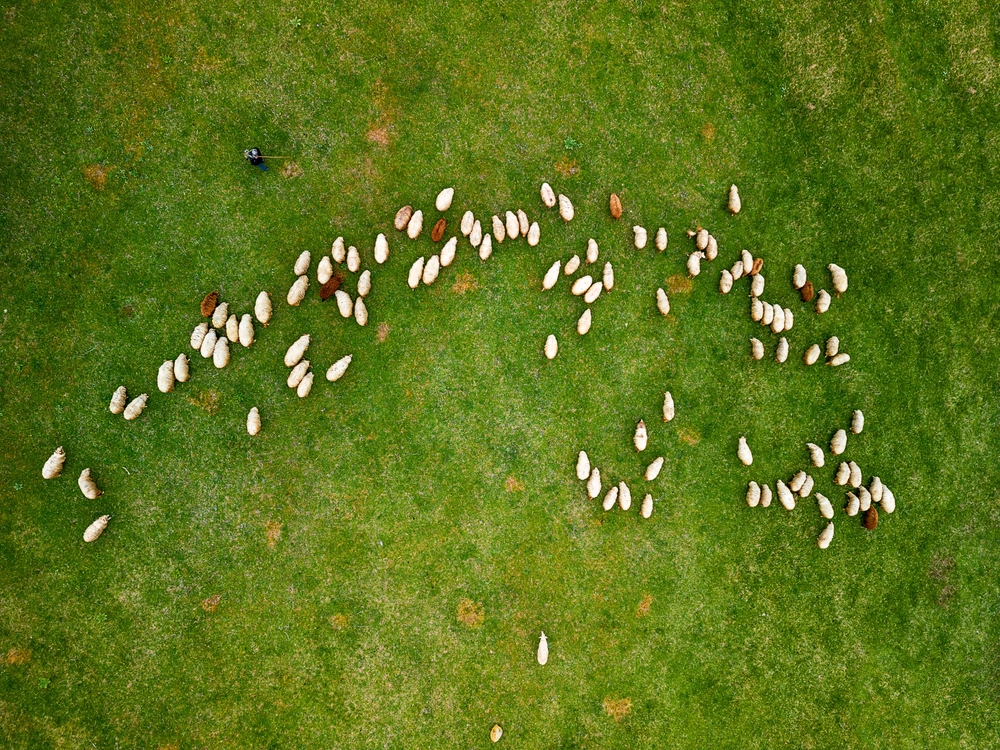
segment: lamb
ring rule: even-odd
[[[804,361],[806,365],[812,365],[817,362],[821,353],[819,345],[814,344],[807,349],[804,356]]]
[[[335,295],[339,312],[343,318],[350,318],[353,313],[353,302],[349,294],[342,290],[336,290]]]
[[[739,280],[744,274],[744,265],[742,260],[737,260],[734,264],[730,271],[734,281]]]
[[[214,329],[210,329],[206,334],[202,342],[200,352],[201,356],[206,359],[212,357],[215,348],[218,340],[218,337]]]
[[[647,466],[644,475],[645,481],[652,481],[657,478],[662,468],[665,459],[662,456],[657,458]]]
[[[78,479],[78,485],[83,495],[88,499],[93,500],[99,498],[103,493],[91,477],[90,468],[85,468],[81,473]]]
[[[192,332],[190,338],[190,345],[192,349],[199,350],[200,349],[208,330],[208,323],[202,322],[195,327]]]
[[[668,391],[664,393],[663,414],[663,422],[669,422],[675,417],[675,408],[674,401],[670,392]]]
[[[763,326],[768,327],[772,324],[774,316],[774,306],[767,302],[762,302],[762,315],[760,321],[759,321]]]
[[[320,285],[325,284],[333,276],[333,265],[329,256],[324,255],[319,262],[317,269],[317,280]]]
[[[215,347],[213,353],[213,364],[218,369],[222,369],[227,366],[230,360],[230,353],[228,340],[224,338],[220,338]]]
[[[830,500],[818,492],[816,496],[818,506],[821,514],[825,519],[829,520],[834,517],[834,510]]]
[[[561,194],[558,196],[559,210],[559,215],[567,223],[573,219],[575,214],[573,205],[568,197]]]
[[[613,485],[607,493],[602,503],[603,511],[609,511],[617,503],[619,490],[617,485]]]
[[[761,487],[754,481],[750,481],[746,497],[746,501],[749,507],[753,508],[757,507],[761,499]]]
[[[556,196],[550,185],[546,182],[543,182],[540,189],[540,194],[542,202],[548,208],[553,208],[556,204]]]
[[[340,379],[346,372],[353,359],[353,355],[346,355],[333,364],[326,372],[326,379],[331,382],[334,382]]]
[[[291,306],[299,306],[305,297],[308,287],[309,281],[307,276],[302,275],[293,283],[288,292],[286,298],[287,304]]]
[[[474,215],[472,211],[466,211],[463,215],[460,225],[460,230],[463,236],[468,237],[472,230],[475,219]]]
[[[850,466],[845,462],[841,462],[834,476],[834,482],[836,485],[843,486],[848,483],[850,476]]]
[[[366,326],[368,321],[368,311],[363,299],[359,297],[356,300],[354,304],[354,317],[359,326]]]
[[[485,235],[479,247],[479,256],[482,261],[486,261],[491,256],[492,250],[492,240],[490,235]]]
[[[851,430],[854,435],[860,434],[863,430],[865,421],[863,412],[860,410],[856,410],[853,412],[852,419]]]
[[[846,273],[843,268],[835,264],[829,264],[827,267],[831,274],[834,290],[838,297],[848,289],[848,279]]]
[[[895,511],[896,503],[894,495],[888,487],[883,485],[883,490],[881,504],[883,511],[890,514]]]
[[[550,267],[543,278],[542,285],[542,290],[551,290],[555,285],[558,279],[561,268],[561,263],[558,259]]]
[[[585,481],[589,477],[591,468],[589,458],[585,451],[580,451],[578,455],[578,460],[576,466],[576,472],[577,478],[581,481]]]
[[[110,515],[102,515],[89,525],[83,534],[83,538],[86,543],[90,543],[95,541],[99,538],[106,528],[111,517]]]
[[[751,318],[754,322],[760,322],[763,317],[764,309],[762,301],[756,297],[751,297],[751,310],[750,314]],[[728,270],[724,272],[728,274]]]
[[[413,213],[412,206],[406,205],[399,209],[396,214],[394,220],[394,226],[398,231],[402,231],[407,228]]]
[[[728,210],[734,215],[738,214],[741,209],[741,200],[739,195],[737,186],[734,184],[730,187],[728,199]]]
[[[846,495],[847,503],[846,501],[845,512],[850,517],[855,517],[859,513],[860,507],[860,499],[852,492],[847,492]]]
[[[776,484],[778,497],[779,501],[786,510],[790,511],[794,510],[796,503],[794,495],[782,480],[777,480]]]
[[[42,477],[47,480],[59,477],[64,463],[66,459],[66,454],[63,447],[59,446],[45,462],[42,469]],[[124,391],[124,387],[120,387],[119,391]]]
[[[300,337],[290,345],[284,357],[284,365],[287,367],[293,367],[303,359],[305,352],[308,348],[311,340],[311,336],[307,334]]]
[[[845,430],[841,429],[834,434],[831,440],[830,447],[831,453],[834,455],[840,455],[845,451],[847,443],[847,438]]]
[[[825,363],[829,366],[839,366],[845,364],[850,361],[850,355],[844,352],[841,352],[836,355],[832,357]]]
[[[254,407],[248,412],[247,423],[247,430],[249,435],[256,436],[261,431],[261,420],[258,408]]]
[[[640,509],[640,516],[644,519],[650,519],[653,509],[653,499],[651,495],[647,493],[644,497]]]
[[[688,256],[687,267],[688,273],[690,277],[697,277],[700,273],[700,262],[703,254],[699,252],[693,252]]]
[[[586,486],[589,499],[594,499],[599,496],[601,489],[601,478],[599,469],[595,466],[592,470]]]
[[[668,236],[665,228],[661,227],[657,231],[654,241],[655,246],[660,253],[666,250],[668,243]]]
[[[127,400],[126,386],[120,386],[113,394],[110,404],[109,409],[112,414],[116,415],[120,414],[124,411]]]
[[[226,322],[226,338],[232,343],[238,343],[239,339],[239,321],[235,314],[229,316]]]
[[[422,230],[423,224],[423,216],[422,211],[418,209],[410,217],[406,227],[407,236],[412,240],[414,240],[418,238]]]
[[[558,343],[556,337],[550,333],[547,338],[544,347],[544,353],[547,359],[551,360],[554,359],[558,351]]]
[[[547,640],[543,631],[541,635],[537,652],[537,660],[540,665],[545,665],[547,662],[549,653],[548,649]]]
[[[595,281],[583,296],[585,303],[592,304],[600,295],[604,288],[602,281]]]
[[[647,231],[641,226],[635,225],[637,226],[633,226],[634,240],[634,244],[637,249],[644,249],[647,242]]]
[[[272,305],[268,293],[262,290],[257,297],[255,302],[254,313],[256,318],[263,326],[267,327],[272,315]]]
[[[811,302],[815,296],[815,290],[812,282],[807,280],[803,286],[799,291],[801,300],[804,302]]]
[[[174,372],[174,364],[172,360],[165,360],[159,368],[157,378],[157,386],[159,391],[163,393],[168,393],[173,390],[175,381]]]
[[[506,230],[503,221],[496,215],[492,215],[492,231],[497,243],[501,244],[506,237]]]
[[[806,443],[806,446],[809,452],[811,461],[813,466],[820,468],[825,465],[825,458],[824,453],[821,447],[812,443]]]
[[[603,271],[603,284],[606,291],[610,291],[614,285],[614,273],[612,265],[610,262],[606,262]]]
[[[520,227],[517,215],[508,210],[505,214],[505,227],[507,236],[512,240],[516,240],[519,236],[520,232]]]
[[[719,288],[722,294],[728,294],[732,289],[734,281],[731,273],[724,268],[721,273]]]
[[[697,251],[702,251],[707,250],[709,234],[707,230],[699,227],[695,235],[695,243]]]
[[[314,377],[314,373],[308,372],[296,388],[296,393],[299,398],[305,398],[310,393]]]
[[[566,262],[563,273],[568,276],[576,272],[579,268],[581,263],[580,259],[578,255],[573,255],[570,260]]]
[[[710,234],[708,240],[708,244],[706,249],[704,252],[704,257],[709,261],[713,261],[718,255],[718,243],[716,238]]]
[[[534,247],[538,245],[540,238],[540,229],[537,222],[533,222],[530,226],[527,235],[527,243],[530,247]]]
[[[589,264],[595,263],[598,259],[599,255],[599,247],[597,242],[591,237],[588,241],[586,253],[586,262]]]
[[[311,252],[305,249],[298,257],[293,267],[293,272],[296,276],[300,276],[306,274],[311,263]]]
[[[441,266],[439,256],[435,254],[428,260],[424,267],[422,274],[422,280],[425,285],[430,285],[435,281],[439,274]]]
[[[609,200],[609,209],[613,219],[617,220],[621,218],[622,214],[622,205],[619,197],[615,193],[611,193]]]
[[[752,275],[751,287],[750,292],[751,296],[755,298],[760,297],[763,292],[765,285],[765,278],[762,274]]]
[[[469,235],[470,244],[475,248],[479,247],[482,241],[483,235],[481,225],[478,219],[476,220]]]
[[[783,332],[785,327],[784,322],[785,317],[783,308],[778,305],[773,305],[773,312],[772,321],[770,327],[773,333],[777,334]]]
[[[590,330],[592,323],[592,314],[590,308],[587,308],[578,320],[577,327],[578,334],[585,335]]]
[[[770,506],[772,499],[772,492],[768,484],[764,484],[761,489],[761,493],[760,506],[763,508],[767,508]]]
[[[571,293],[575,296],[581,296],[588,290],[593,283],[593,278],[589,275],[584,275],[576,280],[571,287]]]
[[[658,288],[656,294],[657,307],[660,313],[665,316],[669,314],[670,308],[669,300],[666,293],[662,288]]]
[[[743,269],[744,275],[748,275],[751,273],[754,263],[752,255],[745,249],[741,251],[741,256],[743,265]]]
[[[787,339],[785,337],[781,337],[776,348],[776,352],[775,361],[779,363],[783,363],[787,360],[789,347]]]
[[[631,506],[631,496],[630,491],[626,483],[623,481],[618,484],[618,499],[619,507],[624,511],[628,511]]]
[[[387,261],[389,254],[389,247],[386,236],[380,232],[376,237],[374,249],[374,258],[379,265],[383,264]]]
[[[817,544],[820,549],[827,549],[832,541],[834,534],[834,523],[831,521],[819,535]]]
[[[860,469],[854,461],[850,461],[849,464],[850,473],[849,482],[852,487],[856,489],[860,487],[862,483],[862,474]]]
[[[758,361],[764,357],[764,348],[763,343],[758,339],[753,336],[750,340],[751,344],[751,353],[753,360]]]
[[[346,248],[344,240],[342,236],[338,236],[334,241],[331,248],[331,255],[335,263],[343,263],[346,258]],[[412,210],[408,205],[399,211],[403,212],[404,208],[408,212],[402,226],[397,226],[398,229],[402,230],[406,228],[406,224],[409,220]]]
[[[205,296],[200,304],[200,312],[203,317],[212,317],[213,314],[218,302],[219,295],[217,291],[212,291]]]
[[[805,268],[800,264],[796,264],[794,268],[792,283],[794,289],[799,290],[804,286],[807,280],[807,274]]]
[[[347,264],[348,270],[352,273],[356,273],[360,268],[360,255],[356,247],[351,246],[348,248],[347,259]]]
[[[408,275],[407,285],[412,289],[415,289],[419,286],[423,273],[425,258],[421,255],[411,266]]]
[[[323,302],[332,297],[342,284],[344,279],[343,273],[335,272],[332,278],[320,288],[319,293],[320,298]]]
[[[831,301],[831,297],[826,291],[821,289],[817,295],[815,309],[817,314],[822,314],[829,310]]]
[[[224,328],[229,315],[228,308],[228,303],[224,302],[215,307],[212,317],[212,327],[218,329]]]
[[[833,357],[839,352],[839,337],[833,336],[827,340],[825,350],[827,357]]]
[[[131,421],[137,418],[143,411],[148,400],[148,394],[143,393],[128,404],[123,413],[124,419],[128,421]]]
[[[365,297],[371,292],[371,271],[367,269],[360,275],[358,282],[357,291],[359,297]],[[442,257],[450,245],[452,249],[452,257],[454,257],[454,248],[457,241],[456,237],[451,239],[444,247],[442,251]],[[442,265],[445,265],[442,260]]]
[[[647,446],[648,438],[646,427],[643,421],[641,418],[636,427],[634,435],[634,444],[637,451],[640,452],[644,451]]]
[[[524,236],[527,236],[530,230],[530,223],[526,214],[521,208],[516,211],[520,234]]]
[[[435,201],[435,207],[440,212],[446,212],[451,206],[454,195],[454,188],[447,187],[439,193]]]
[[[747,443],[745,436],[740,436],[738,443],[738,459],[746,466],[750,466],[753,462],[753,457],[750,449]]]
[[[808,474],[805,480],[798,493],[801,498],[807,498],[812,491],[814,487],[814,479]]]
[[[801,470],[795,474],[788,484],[789,488],[793,493],[797,493],[805,482],[807,476],[806,472]]]

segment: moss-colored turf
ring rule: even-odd
[[[313,3],[23,2],[0,12],[0,746],[12,748],[485,748],[494,722],[505,728],[501,746],[525,748],[986,748],[1000,745],[997,575],[1000,571],[1000,354],[997,343],[1000,228],[1000,5],[956,2]],[[746,508],[746,482],[786,479],[806,464],[805,441],[824,443],[860,407],[869,421],[845,454],[894,489],[899,508],[871,533],[844,516],[831,462],[814,476],[837,507],[837,534],[829,551],[815,548],[822,521],[811,498],[793,512]],[[448,221],[523,207],[542,227],[540,246],[505,242],[482,264],[466,243],[433,287],[409,291],[405,273],[416,256],[432,254],[433,197],[447,184],[457,188]],[[262,288],[275,300],[274,321],[221,372],[187,348],[202,296],[215,288],[242,315]],[[745,280],[724,298],[716,284],[742,248],[765,258],[766,298],[795,310],[789,363],[751,362]],[[374,276],[367,329],[345,321],[316,295],[315,263],[338,234],[359,247]],[[594,304],[594,329],[581,339],[573,329],[584,304],[560,286],[543,295],[539,280],[552,261],[582,252],[592,236],[615,267],[616,287]],[[662,318],[654,307],[655,288],[682,286],[689,229],[702,223],[717,235],[722,252]],[[607,481],[629,480],[634,510],[604,514],[574,477],[575,452],[584,447]],[[822,317],[798,300],[789,282],[796,262],[829,289],[828,262],[847,268],[851,289]],[[305,401],[286,389],[282,353],[303,332],[319,379]],[[801,364],[805,346],[837,334],[853,359],[841,369]],[[312,289],[300,309],[283,304],[295,257],[313,251]],[[152,394],[145,414],[130,424],[106,410],[117,385]],[[154,389],[160,362],[189,351],[193,377],[167,396]],[[298,176],[249,168],[240,155],[250,145],[293,158]],[[408,202],[426,211],[425,234],[413,243],[391,228],[396,208]],[[652,520],[638,519],[644,465],[664,454]],[[578,216],[567,226],[537,196],[543,179],[574,199]],[[632,224],[671,233],[666,254],[631,247]],[[58,444],[70,454],[61,480],[42,481],[41,464]],[[102,512],[114,517],[98,543],[84,545],[82,529]],[[330,385],[321,373],[345,352],[355,356],[346,378]],[[74,479],[87,466],[106,495],[85,501]],[[390,262],[375,268],[371,250],[378,231],[390,235]],[[630,440],[639,417],[650,426],[650,448],[638,457]],[[723,209],[729,183],[740,184],[744,212],[733,218]],[[534,652],[540,630],[549,635],[550,664],[538,667]],[[621,194],[626,215],[616,224],[606,211],[609,192]],[[665,389],[678,403],[674,423],[658,419]],[[735,459],[741,433],[757,456],[751,469]],[[257,405],[264,432],[250,439],[244,418]],[[540,353],[549,332],[561,340],[554,362]]]

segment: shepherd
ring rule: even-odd
[[[268,171],[268,167],[264,163],[264,158],[258,148],[255,147],[244,151],[244,157],[250,164],[257,167],[263,171]]]

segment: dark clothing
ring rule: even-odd
[[[268,171],[268,167],[264,164],[264,160],[258,148],[257,147],[244,151],[244,157],[251,165],[256,166],[263,171]]]

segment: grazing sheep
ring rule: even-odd
[[[755,322],[760,322],[763,317],[764,309],[762,301],[756,297],[751,297],[751,306],[750,313],[751,319]],[[728,271],[724,272],[728,274]]]
[[[215,346],[212,357],[214,366],[218,369],[222,369],[228,365],[230,360],[230,352],[228,339],[220,338]]]
[[[807,303],[812,301],[815,296],[815,291],[812,282],[807,280],[803,287],[799,290],[802,301]]]
[[[597,242],[591,237],[588,241],[586,255],[586,262],[589,264],[595,263],[598,259],[599,255],[599,247]]]
[[[59,446],[45,462],[42,469],[42,475],[44,479],[52,479],[60,476],[63,465],[66,459],[66,454],[63,447]],[[119,391],[124,391],[124,387],[120,387]]]
[[[814,344],[807,349],[804,356],[804,361],[806,365],[813,365],[818,361],[821,351],[819,345]]]
[[[760,506],[763,508],[767,508],[770,506],[772,499],[772,492],[768,484],[763,484],[761,490],[761,495]]]
[[[619,197],[615,193],[611,193],[609,201],[609,208],[613,219],[617,220],[621,218],[622,214],[622,205]]]
[[[560,194],[558,197],[559,209],[559,216],[566,222],[571,221],[574,217],[575,211],[570,199],[564,195]]]
[[[791,330],[794,324],[794,319],[792,311],[788,308],[783,308],[784,316],[784,331],[786,332]]]
[[[325,301],[334,295],[343,283],[344,277],[341,272],[335,272],[332,278],[319,289],[320,300]]]
[[[553,288],[557,281],[561,267],[561,263],[558,259],[550,267],[543,278],[542,287],[543,290],[549,290]]]
[[[744,266],[742,260],[737,260],[729,271],[735,281],[739,280],[744,274]]]
[[[664,395],[663,412],[663,422],[669,422],[675,417],[675,405],[671,394],[668,390]]]
[[[827,549],[830,545],[834,536],[834,523],[831,521],[819,535],[817,544],[819,549]]]
[[[754,481],[750,481],[746,497],[746,501],[749,507],[753,508],[759,505],[761,498],[761,487]]]
[[[296,388],[296,395],[300,398],[305,398],[310,393],[314,377],[314,373],[308,372]]]
[[[239,321],[235,314],[229,316],[226,322],[226,338],[233,343],[238,343],[239,339]]]
[[[754,261],[750,273],[751,276],[755,276],[759,274],[762,268],[764,263],[764,259],[760,257],[754,258]]]
[[[483,261],[487,260],[492,255],[492,240],[491,236],[487,234],[483,238],[479,248],[479,258]]]
[[[660,253],[666,250],[668,243],[668,236],[665,228],[661,227],[657,231],[654,241],[655,246]]]
[[[843,486],[848,483],[850,476],[850,466],[845,462],[839,463],[839,465],[834,477],[834,482],[836,485]]]
[[[640,516],[644,519],[650,519],[653,509],[653,499],[651,495],[647,493],[644,498],[640,507]]]
[[[847,438],[846,431],[840,428],[833,436],[830,443],[830,450],[833,455],[839,455],[843,453],[846,448],[847,442]]]
[[[884,486],[878,476],[873,476],[870,481],[869,489],[873,502],[880,503],[883,497]]]
[[[813,478],[808,474],[806,478],[798,493],[801,498],[805,498],[809,496],[813,489],[815,483]]]
[[[353,302],[349,294],[342,290],[337,290],[335,296],[339,311],[343,318],[350,318],[353,313]]]
[[[806,443],[806,446],[809,452],[812,465],[819,468],[824,467],[825,463],[825,457],[824,452],[820,446],[812,443]]]
[[[718,243],[716,238],[710,234],[708,239],[708,243],[703,256],[709,261],[713,261],[718,255]]]
[[[287,379],[287,386],[291,389],[296,389],[310,369],[310,364],[309,360],[302,359],[292,370]]]
[[[408,274],[407,284],[411,289],[415,289],[419,286],[423,272],[425,259],[422,255],[412,264]]]
[[[745,249],[741,251],[741,256],[743,265],[743,269],[744,275],[748,275],[751,273],[754,263],[752,255]]]
[[[660,313],[665,316],[669,314],[670,308],[669,300],[666,293],[662,288],[658,288],[656,294],[657,307]]]
[[[602,281],[595,281],[583,296],[585,303],[592,304],[600,295],[604,288]]]
[[[862,483],[862,474],[860,468],[854,461],[849,461],[849,467],[850,471],[849,484],[856,489],[860,487]]]
[[[88,543],[94,542],[99,538],[106,528],[111,517],[110,515],[102,515],[87,527],[83,535],[83,540]]]
[[[351,246],[348,248],[347,259],[347,264],[348,270],[352,273],[356,273],[360,268],[360,261],[361,263],[360,255],[356,247]]]
[[[272,315],[272,305],[268,293],[262,290],[257,297],[255,302],[254,313],[256,318],[263,326],[267,327]]]
[[[286,367],[293,367],[303,359],[304,355],[310,344],[311,339],[310,335],[306,334],[298,338],[287,350],[283,360]]]
[[[728,294],[732,289],[734,281],[731,273],[724,268],[721,273],[719,288],[722,294]]]
[[[700,273],[700,262],[703,254],[699,252],[694,252],[689,255],[687,262],[687,269],[690,277],[697,277]]]
[[[293,267],[293,272],[297,277],[307,273],[311,263],[311,255],[310,251],[306,250],[299,255]]]
[[[776,348],[776,352],[775,361],[779,363],[783,363],[787,360],[789,349],[789,345],[787,340],[785,337],[781,337]]]
[[[843,268],[835,264],[829,264],[827,267],[831,274],[834,290],[838,297],[848,289],[848,279],[846,273]]]
[[[599,496],[601,489],[601,478],[599,469],[595,466],[592,470],[586,486],[589,499],[595,499]]]
[[[618,486],[619,491],[618,494],[618,499],[619,507],[624,511],[628,511],[631,506],[631,496],[630,491],[627,485],[624,481],[621,481]]]
[[[750,449],[747,443],[745,436],[740,436],[738,443],[738,459],[746,466],[752,465],[753,461],[753,457]]]
[[[365,297],[370,293],[371,287],[371,272],[367,268],[360,276],[358,281],[357,292],[359,297]],[[448,248],[449,244],[454,248],[454,243],[458,243],[456,238],[452,238],[445,246],[441,255]]]
[[[760,322],[763,326],[768,327],[772,324],[774,316],[774,310],[775,306],[767,302],[762,302],[762,316]]]
[[[871,507],[872,501],[872,497],[868,489],[863,486],[857,488],[857,494],[859,498],[861,511],[866,512]]]
[[[460,224],[460,230],[463,236],[468,237],[472,230],[475,219],[474,215],[472,211],[466,211],[463,215]]]
[[[407,236],[412,240],[418,239],[423,227],[423,216],[422,211],[418,209],[411,216],[406,226]]]
[[[542,631],[537,652],[537,660],[540,665],[544,665],[547,663],[549,654],[546,636]]]
[[[538,245],[540,238],[540,229],[537,222],[533,222],[530,227],[527,233],[527,244],[532,247],[534,247]]]
[[[165,360],[158,369],[157,382],[158,390],[163,393],[168,393],[173,390],[175,381],[174,372],[174,364],[172,360]]]
[[[834,515],[834,510],[832,504],[829,499],[820,493],[816,493],[816,499],[821,515],[828,520],[832,519]]]
[[[478,248],[482,241],[483,235],[481,225],[479,220],[476,220],[470,233],[469,238],[471,246]]]
[[[865,512],[862,524],[866,530],[874,530],[878,524],[878,511],[873,505]]]
[[[530,223],[526,214],[522,209],[518,209],[516,213],[520,232],[521,235],[526,236],[528,235],[530,228]]]
[[[587,480],[590,474],[591,467],[588,454],[584,451],[580,451],[578,455],[578,460],[576,466],[576,472],[577,478],[581,481]]]
[[[841,352],[836,355],[828,360],[826,364],[829,366],[834,366],[834,367],[842,365],[850,361],[850,355],[844,352]]]
[[[801,470],[795,474],[788,484],[789,488],[793,493],[797,493],[806,480],[807,476],[805,471]]]
[[[770,327],[773,333],[777,334],[783,332],[785,327],[784,322],[785,317],[783,308],[779,305],[773,305],[773,313],[771,325]]]
[[[319,262],[317,269],[317,280],[320,285],[325,284],[333,276],[333,265],[329,256],[324,255]]]
[[[127,392],[125,386],[120,386],[113,394],[109,407],[110,412],[115,415],[121,414],[124,411],[127,400]]]
[[[212,291],[204,297],[200,305],[200,312],[203,317],[212,317],[213,314],[218,302],[219,295],[217,291]]]
[[[346,372],[353,359],[353,355],[346,355],[333,364],[326,372],[326,379],[331,382],[334,382],[340,379]]]
[[[883,511],[890,514],[895,511],[896,503],[894,495],[888,487],[883,485],[883,491],[881,503]]]
[[[425,265],[422,274],[422,282],[426,285],[432,284],[438,276],[440,271],[440,260],[438,255],[432,255]]]
[[[497,243],[501,244],[506,237],[506,231],[502,220],[496,215],[492,215],[492,231]]]
[[[695,243],[697,251],[704,251],[707,247],[709,234],[706,229],[699,227],[695,235]]]
[[[756,298],[760,297],[763,292],[765,285],[765,277],[760,274],[752,276],[750,293],[752,297]]]
[[[616,505],[618,498],[619,490],[617,485],[613,485],[608,491],[602,503],[603,510],[608,511]]]
[[[214,329],[210,329],[206,334],[201,344],[200,353],[203,358],[207,359],[211,357],[217,344],[218,337]]]
[[[863,412],[860,410],[856,410],[853,412],[852,419],[851,430],[853,434],[860,434],[863,430],[865,421]]]
[[[817,297],[815,308],[817,314],[822,314],[829,310],[831,302],[831,296],[824,290],[820,290]]]
[[[394,226],[398,231],[402,231],[408,227],[408,224],[413,214],[413,210],[411,206],[407,205],[399,209],[396,214],[394,221]]]
[[[368,321],[368,311],[363,299],[364,298],[358,297],[354,304],[354,317],[359,326],[366,326]]]
[[[331,255],[334,261],[339,264],[344,262],[346,258],[346,248],[344,240],[342,236],[338,236],[334,241],[331,248]],[[404,221],[403,227],[396,227],[401,230],[405,228],[406,224]],[[406,221],[408,221],[410,214],[406,214]],[[406,209],[410,209],[407,205]]]
[[[831,336],[826,343],[825,352],[827,357],[833,357],[839,352],[839,338],[835,336]]]
[[[758,339],[753,337],[750,339],[751,347],[751,353],[753,360],[758,361],[764,357],[764,348],[763,343]]]
[[[794,268],[792,283],[794,289],[799,290],[804,286],[807,280],[807,276],[806,269],[800,264],[796,264]]]
[[[568,276],[576,272],[579,268],[581,263],[580,259],[578,255],[573,255],[570,260],[566,262],[563,273]]]
[[[130,421],[134,420],[143,412],[148,400],[148,394],[143,393],[128,404],[123,413],[124,420]]]
[[[451,206],[454,195],[454,188],[447,187],[439,193],[435,201],[435,207],[440,212],[446,212]]]
[[[505,227],[507,236],[512,240],[516,240],[519,236],[520,232],[520,226],[516,214],[508,210],[505,214]]]
[[[544,347],[544,353],[547,359],[551,360],[554,359],[558,352],[558,343],[556,337],[550,333],[547,338]]]
[[[737,186],[734,184],[730,187],[728,199],[728,210],[734,215],[739,213],[741,209],[741,201]]]
[[[635,225],[637,226],[633,226],[634,240],[634,244],[637,249],[644,249],[647,242],[647,231],[641,226]]]
[[[846,501],[845,512],[850,517],[854,517],[859,513],[860,507],[860,499],[852,492],[846,492]]]
[[[647,430],[643,420],[640,420],[636,427],[634,435],[634,444],[637,451],[640,452],[644,451],[647,445],[648,439]]]
[[[605,290],[610,291],[614,285],[614,273],[612,265],[610,262],[606,262],[604,266],[602,279]]]
[[[212,320],[212,327],[218,329],[224,328],[229,315],[227,302],[223,302],[216,307],[213,313]]]
[[[387,260],[389,253],[389,248],[387,240],[384,234],[380,233],[376,237],[374,249],[374,258],[379,265],[384,264]]]
[[[78,486],[85,497],[92,500],[100,497],[103,493],[98,487],[91,477],[90,468],[85,468],[81,473],[78,479]]]
[[[248,435],[255,436],[261,431],[261,420],[258,408],[257,407],[253,407],[248,414],[246,427],[247,426]]]
[[[302,274],[290,288],[287,294],[286,299],[287,304],[291,306],[299,306],[305,297],[309,283],[308,277]]]
[[[794,510],[796,503],[794,494],[791,491],[782,480],[777,480],[776,484],[778,497],[779,501],[784,508],[789,511]]]
[[[206,335],[208,330],[208,323],[202,322],[195,327],[192,332],[190,338],[190,345],[192,349],[199,350]]]
[[[664,459],[662,456],[657,458],[647,466],[644,475],[645,481],[652,481],[656,479],[660,472],[664,463]]]
[[[589,275],[584,275],[576,280],[571,287],[571,293],[575,296],[581,296],[588,290],[593,283],[593,278]]]
[[[550,185],[545,182],[543,182],[540,189],[540,194],[542,202],[547,208],[551,208],[555,206],[557,201],[556,196]]]
[[[448,240],[442,248],[440,255],[440,261],[441,267],[447,267],[454,261],[457,249],[457,237],[454,236]]]
[[[577,327],[578,334],[584,335],[590,330],[592,323],[592,314],[590,308],[587,308],[578,320]]]

